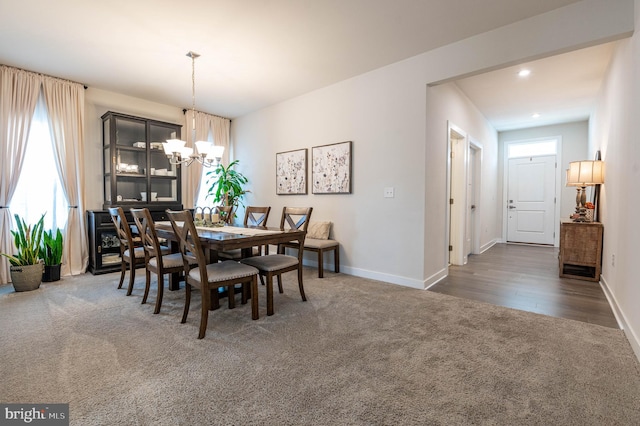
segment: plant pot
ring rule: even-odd
[[[61,263],[56,265],[44,265],[44,268],[42,276],[42,282],[51,282],[60,280],[61,270]]]
[[[10,271],[11,281],[16,292],[29,291],[38,289],[42,281],[43,266],[40,262],[39,264],[22,266],[11,266]]]

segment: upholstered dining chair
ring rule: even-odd
[[[258,268],[261,279],[266,278],[267,306],[267,315],[273,315],[274,311],[273,302],[273,276],[277,277],[279,293],[283,293],[282,278],[282,274],[286,272],[297,270],[299,291],[303,301],[307,300],[304,292],[303,281],[303,271],[302,267],[304,240],[304,236],[298,243],[298,253],[297,257],[286,255],[283,253],[284,249],[279,247],[278,254],[249,257],[241,260],[242,263]],[[304,208],[284,207],[281,218],[280,229],[298,229],[306,232],[312,211],[311,207]]]
[[[165,246],[161,246],[150,211],[146,208],[137,209],[133,208],[130,211],[133,217],[141,239],[145,254],[146,280],[144,296],[141,303],[145,305],[150,289],[151,273],[157,274],[157,293],[154,314],[158,314],[161,308],[164,286],[164,275],[167,274],[183,272],[184,268],[183,259],[181,253],[170,253],[170,248]],[[195,258],[192,258],[192,265],[196,264]]]
[[[130,269],[129,278],[129,283],[126,294],[128,297],[132,293],[135,277],[135,272],[136,266],[145,263],[145,252],[139,236],[134,237],[131,228],[121,207],[113,207],[108,209],[116,230],[117,236],[120,242],[121,266],[121,274],[118,289],[122,288],[126,270]]]
[[[243,223],[245,227],[250,226],[266,226],[271,207],[269,206],[265,207],[251,206],[247,206],[245,210],[244,222]],[[220,260],[228,260],[226,259],[240,260],[243,256],[242,249],[233,249],[235,250],[223,251],[218,252],[218,256]],[[258,256],[262,254],[262,246],[257,246],[252,248],[252,256]],[[269,246],[265,246],[267,251]]]
[[[203,246],[194,224],[191,212],[187,210],[181,211],[175,211],[167,210],[167,214],[179,243],[185,271],[186,295],[182,323],[186,322],[189,310],[192,288],[200,289],[202,299],[200,325],[198,339],[205,337],[208,319],[208,311],[214,306],[218,306],[218,288],[227,286],[229,310],[234,307],[235,284],[242,284],[242,303],[246,305],[250,293],[251,297],[252,319],[257,320],[259,316],[257,281],[258,269],[233,261],[207,264]],[[195,257],[197,266],[191,267],[191,257]]]

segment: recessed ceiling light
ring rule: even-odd
[[[519,71],[518,74],[519,77],[526,77],[530,75],[531,71],[527,69],[523,69]]]
[[[534,113],[533,115],[532,113],[532,118],[536,119],[540,117],[540,114],[538,113]]]

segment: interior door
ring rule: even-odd
[[[556,155],[519,158],[509,159],[508,169],[507,210],[508,223],[507,228],[507,241],[512,242],[554,245],[555,191],[555,179]]]

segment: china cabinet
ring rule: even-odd
[[[180,139],[181,125],[121,114],[109,111],[102,116],[103,127],[104,209],[117,205],[127,209],[134,207],[147,207],[162,210],[169,208],[174,209],[181,209],[181,170],[179,165],[171,165],[164,152],[162,142],[171,139]]]

